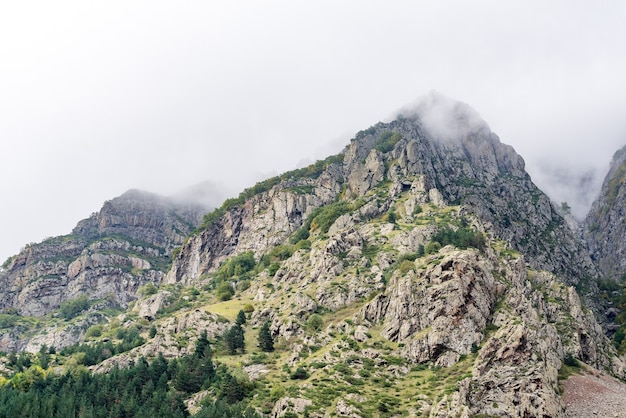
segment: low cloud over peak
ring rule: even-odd
[[[472,132],[489,131],[489,126],[482,118],[477,111],[467,104],[450,98],[436,91],[431,91],[430,93],[417,99],[413,104],[405,107],[398,113],[398,117],[416,117],[420,119],[424,127],[434,139],[441,141],[454,141],[463,137]]]

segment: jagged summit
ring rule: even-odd
[[[365,196],[381,183],[390,181],[395,192],[410,189],[418,178],[426,190],[436,191],[447,204],[463,204],[489,226],[497,236],[525,254],[533,266],[561,274],[568,283],[577,284],[582,277],[595,275],[589,258],[547,196],[534,185],[524,168],[524,161],[511,146],[501,143],[499,139],[468,105],[433,94],[390,123],[380,123],[357,133],[341,155],[315,167],[315,177],[307,176],[305,169],[267,180],[257,190],[264,192],[243,194],[238,205],[227,206],[223,212],[226,216],[219,218],[201,235],[202,243],[191,240],[187,244],[209,249],[193,257],[193,267],[188,271],[176,261],[168,280],[175,281],[216,270],[224,258],[242,251],[253,250],[257,255],[278,244],[299,227],[316,208],[328,204],[343,195],[342,187],[350,194]],[[452,123],[453,129],[443,130],[446,121]],[[290,193],[295,188],[306,192]],[[378,211],[382,213],[387,207],[379,206]],[[255,215],[263,213],[262,219]]]

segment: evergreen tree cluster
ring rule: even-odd
[[[117,334],[117,338],[122,340],[116,344],[111,341],[93,343],[91,344],[81,344],[69,346],[62,349],[60,354],[64,356],[69,356],[75,353],[85,353],[83,364],[89,366],[97,364],[108,358],[118,354],[126,352],[145,343],[145,339],[140,334],[137,328],[132,327],[127,329],[121,328]]]
[[[486,243],[485,238],[483,234],[468,227],[463,225],[455,230],[448,227],[440,229],[432,238],[432,242],[438,242],[441,246],[452,245],[461,249],[467,249],[468,247],[472,247],[481,250],[485,249]]]
[[[198,340],[193,354],[176,359],[167,360],[161,354],[150,362],[142,357],[125,369],[113,368],[109,373],[93,374],[80,369],[60,375],[56,375],[22,359],[21,366],[30,366],[25,372],[19,372],[10,380],[0,387],[0,417],[144,417],[149,418],[190,416],[182,400],[203,389],[210,389],[216,396],[207,398],[198,417],[204,418],[223,417],[247,417],[254,418],[260,416],[241,403],[250,389],[233,377],[225,366],[215,367],[212,360],[212,351],[205,331]]]

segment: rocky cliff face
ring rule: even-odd
[[[616,280],[626,273],[626,224],[624,220],[626,216],[626,146],[615,153],[608,173],[604,181],[600,195],[594,202],[583,226],[583,232],[593,260],[604,277]]]
[[[138,287],[148,283],[159,284],[169,266],[171,249],[181,244],[185,237],[198,225],[205,210],[201,207],[179,204],[162,197],[143,192],[133,190],[105,203],[102,209],[79,223],[70,235],[48,239],[41,243],[29,245],[22,251],[8,260],[0,273],[0,285],[3,290],[0,294],[0,310],[26,316],[43,316],[58,309],[62,303],[86,296],[89,301],[106,300],[109,306],[125,308],[129,302],[136,299]]]

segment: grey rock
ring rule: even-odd
[[[312,401],[308,399],[287,397],[283,397],[276,402],[273,409],[271,414],[272,418],[276,418],[281,417],[287,413],[290,412],[298,414],[302,414],[307,406],[312,405]]]

